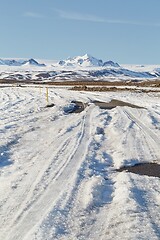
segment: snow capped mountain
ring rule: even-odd
[[[85,67],[96,66],[103,66],[103,64],[102,60],[99,60],[95,58],[88,54],[83,55],[85,56],[78,56],[71,58],[69,58],[65,60],[60,61],[59,64],[59,65],[64,66],[81,66]]]
[[[112,79],[136,80],[139,79],[155,79],[160,77],[160,69],[159,65],[148,66],[140,65],[121,65],[121,66],[117,63],[110,60],[104,62],[100,59],[98,59],[88,54],[83,55],[85,56],[78,56],[57,62],[57,61],[52,62],[50,61],[30,59],[0,59],[0,79],[28,80],[36,79],[37,80],[44,81],[48,80],[51,81],[76,80],[91,80],[96,81],[98,80],[109,81]],[[29,70],[30,74],[25,70]]]
[[[32,59],[30,59],[26,61],[24,61],[22,65],[29,66],[27,65],[38,66],[45,66],[45,64],[41,64],[39,63],[35,60],[31,58]]]
[[[21,66],[23,64],[23,60],[19,60],[9,59],[0,59],[0,65],[16,66]]]
[[[67,58],[69,59],[59,61],[58,65],[59,64],[61,66],[70,66],[77,67],[75,66],[90,67],[104,67],[102,66],[107,67],[120,67],[118,63],[115,63],[112,61],[103,62],[101,59],[98,59],[88,54],[83,55],[85,56],[78,56],[71,58]]]
[[[27,60],[23,60],[19,59],[18,60],[12,59],[0,59],[0,65],[15,66],[26,66],[30,65],[35,66],[45,66],[45,64],[41,64],[39,63],[35,60],[31,58],[32,59]]]

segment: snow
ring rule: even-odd
[[[77,66],[86,67],[103,66],[103,61],[98,59],[97,59],[89,54],[85,54],[84,56],[78,56],[71,58],[69,58],[65,60],[63,60],[59,62],[59,65],[66,66],[76,67]]]
[[[87,67],[78,66],[54,65],[32,64],[28,62],[20,66],[16,66],[0,65],[0,79],[11,80],[21,80],[26,81],[30,80],[37,81],[44,81],[42,82],[51,81],[80,81],[80,80],[87,81],[141,81],[154,80],[158,79],[160,75],[160,71],[153,67],[152,71],[145,71],[144,69],[140,71],[135,70],[135,71],[124,68],[108,66],[106,67],[98,67],[93,66]]]
[[[160,78],[160,67],[157,65],[120,65],[117,63],[110,60],[105,62],[92,56],[88,54],[83,55],[85,56],[78,56],[64,60],[59,61],[53,60],[46,60],[40,59],[36,60],[31,58],[32,59],[0,59],[0,79],[11,80],[27,81],[31,80],[38,81],[74,81],[81,81],[79,80],[88,81],[135,81],[154,80]]]
[[[22,66],[29,65],[33,66],[31,65],[40,66],[44,66],[46,65],[42,64],[39,63],[35,60],[31,58],[32,59],[0,59],[0,65],[11,66],[15,67],[16,66]]]
[[[106,240],[115,239],[135,240],[139,239],[158,240],[160,236],[159,224],[160,220],[160,191],[159,178],[155,177],[142,176],[127,172],[117,172],[116,169],[122,166],[128,166],[144,162],[155,162],[159,164],[160,158],[160,93],[122,92],[84,92],[72,91],[66,88],[49,87],[49,102],[46,99],[46,87],[27,86],[23,87],[9,87],[0,85],[0,99],[1,103],[0,110],[0,227],[0,239],[7,240],[51,240],[102,239]],[[93,104],[93,101],[109,102],[112,98],[137,105],[144,108],[118,107],[109,110],[104,110]],[[88,106],[80,113],[70,113],[64,110],[72,108],[71,101],[81,101]],[[54,107],[46,108],[47,103],[54,103]]]

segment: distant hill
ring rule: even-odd
[[[32,59],[25,60],[17,59],[19,60],[11,59],[0,59],[0,65],[15,66],[23,66],[27,65],[28,67],[28,65],[35,66],[41,66],[39,67],[45,66],[45,64],[41,64],[39,63],[35,60],[31,58]]]
[[[88,54],[83,55],[85,56],[78,56],[71,58],[67,58],[69,59],[59,61],[58,65],[59,64],[61,66],[70,66],[77,67],[75,66],[90,67],[104,67],[102,66],[109,67],[120,67],[118,63],[114,63],[113,61],[108,61],[104,62],[100,59],[98,59]]]

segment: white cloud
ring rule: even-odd
[[[148,23],[132,21],[123,20],[113,19],[102,18],[94,15],[87,14],[83,14],[75,12],[70,12],[58,9],[54,10],[57,12],[60,18],[68,19],[70,20],[85,21],[101,23],[113,24],[130,25],[143,26],[147,26],[160,27],[160,23]]]
[[[107,23],[118,24],[129,25],[144,26],[145,26],[160,27],[160,24],[158,23],[150,23],[144,22],[146,23],[142,22],[131,21],[119,20],[107,20],[106,18],[105,22]]]
[[[83,14],[74,12],[69,12],[61,10],[56,10],[56,11],[61,18],[73,20],[83,21],[98,22],[105,22],[105,19],[92,15],[87,14]]]
[[[44,18],[44,16],[39,14],[40,13],[30,12],[25,12],[24,15],[25,17],[38,18]]]

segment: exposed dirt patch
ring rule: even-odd
[[[145,175],[149,176],[158,177],[160,178],[160,165],[156,163],[143,163],[141,164],[137,164],[134,166],[123,167],[117,170],[119,172],[125,171],[130,172],[141,175]]]
[[[75,104],[75,109],[74,107],[73,113],[80,113],[81,112],[86,108],[87,104],[79,101],[72,101],[73,104]]]
[[[66,114],[75,113],[80,113],[85,109],[88,104],[86,103],[85,103],[78,101],[72,101],[70,105],[64,107],[64,111]]]
[[[114,108],[118,106],[128,106],[134,108],[142,108],[142,107],[125,102],[119,100],[113,99],[109,102],[94,101],[91,103],[95,103],[94,104],[102,109],[107,109],[109,110]],[[64,110],[64,112],[68,114],[71,113],[81,113],[88,105],[88,103],[84,103],[80,101],[72,101],[70,105],[65,107]],[[48,107],[50,107],[49,105]]]
[[[61,81],[55,80],[52,76],[52,74],[48,73],[40,73],[39,78],[37,79],[31,79],[31,75],[29,74],[26,75],[26,79],[14,79],[13,77],[9,76],[0,80],[0,84],[12,84],[12,87],[17,85],[15,84],[23,84],[23,86],[27,85],[28,84],[32,84],[35,86],[41,84],[39,85],[45,84],[43,85],[58,86],[67,86],[71,87],[70,90],[82,91],[86,91],[111,92],[128,91],[149,93],[150,92],[160,92],[160,79],[158,79],[150,81],[146,80],[142,81],[134,79],[135,80],[121,81],[111,81],[113,80],[108,81],[104,80],[105,81],[97,81],[92,79],[84,78],[78,79],[78,78],[71,80],[67,80],[62,77]],[[50,74],[50,80],[46,81],[49,77],[49,74]],[[44,79],[45,81],[44,83],[41,79]]]
[[[113,98],[110,102],[106,102],[94,101],[93,103],[97,106],[98,106],[102,109],[112,109],[118,106],[126,106],[134,108],[142,108],[142,107],[135,105],[129,103],[114,99]]]
[[[144,89],[140,86],[142,88],[138,88],[138,86],[131,85],[130,87],[122,86],[124,87],[119,87],[119,85],[116,85],[112,87],[106,86],[108,87],[102,86],[104,87],[100,86],[94,87],[93,86],[89,87],[84,85],[85,86],[75,86],[71,88],[71,90],[80,91],[88,91],[92,92],[96,91],[101,92],[113,92],[118,91],[116,92],[124,91],[141,92],[146,92],[144,93],[153,92],[158,92],[160,91],[158,86],[155,86],[153,87],[157,89]]]
[[[0,83],[11,83],[11,84],[20,82],[24,84],[30,84],[28,83],[39,84],[55,85],[66,86],[73,86],[74,89],[81,90],[81,86],[83,88],[85,88],[85,90],[88,90],[88,86],[100,86],[102,87],[107,86],[111,87],[120,86],[128,86],[147,87],[155,87],[159,88],[160,86],[160,79],[158,79],[150,81],[146,80],[142,81],[138,80],[118,81],[114,81],[110,80],[110,81],[105,80],[101,81],[97,81],[92,79],[90,81],[87,79],[79,79],[67,81],[63,81],[63,79],[60,81],[55,81],[54,78],[47,82],[48,81],[42,82],[41,80],[39,83],[37,79],[31,79],[28,81],[27,82],[28,78],[25,80],[17,80],[12,77],[10,77],[6,78],[0,79]],[[47,74],[46,77],[47,79],[49,73],[40,73],[40,77],[45,76],[45,74]],[[32,77],[29,75],[27,75],[27,77]],[[80,88],[77,87],[79,86]]]
[[[46,83],[50,85],[67,85],[72,86],[76,89],[78,86],[84,88],[86,89],[84,90],[88,90],[88,86],[103,86],[101,87],[108,86],[112,87],[117,86],[129,86],[146,87],[160,87],[160,79],[156,79],[154,82],[154,80],[150,81],[145,80],[143,81],[134,80],[126,81],[104,81],[96,81],[90,80],[89,82],[86,78],[85,82],[82,78],[81,81],[76,80],[70,81],[60,81],[62,82],[55,81]],[[76,90],[81,90],[79,89],[78,89]]]
[[[46,105],[46,108],[50,108],[55,106],[55,104],[53,103]]]

